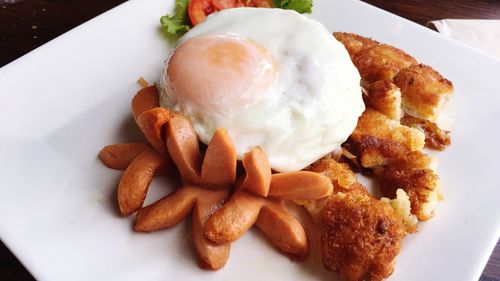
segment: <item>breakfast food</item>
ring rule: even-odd
[[[149,144],[131,143],[105,146],[98,156],[107,167],[124,171],[118,187],[118,206],[123,215],[137,214],[135,231],[150,232],[175,226],[191,213],[194,248],[200,267],[215,270],[224,266],[229,256],[230,244],[240,238],[250,227],[255,226],[283,253],[294,260],[301,261],[309,257],[310,243],[318,243],[324,267],[350,280],[381,280],[391,275],[405,235],[418,231],[418,222],[432,218],[438,202],[442,197],[434,159],[423,152],[424,147],[441,150],[450,144],[449,132],[440,129],[434,121],[453,90],[452,84],[437,72],[399,49],[356,34],[335,32],[336,41],[319,23],[291,11],[272,9],[241,8],[226,10],[193,22],[196,26],[181,38],[167,60],[159,86],[145,86],[132,99],[132,115]],[[150,206],[142,206],[151,182],[161,169],[177,170],[183,185]],[[383,198],[374,197],[358,180],[355,171],[378,180]],[[305,224],[290,212],[284,201],[302,206],[309,212],[314,224]],[[267,29],[257,32],[252,27],[256,22],[266,25]],[[310,228],[318,228],[319,239],[309,237]],[[226,1],[207,1],[214,7]],[[270,2],[252,0],[250,6]],[[282,26],[294,26],[293,33]]]
[[[416,231],[416,217],[410,214],[410,201],[403,190],[398,190],[398,197],[393,200],[383,198],[379,200],[369,193],[365,187],[358,182],[355,175],[346,163],[340,163],[331,155],[318,161],[309,167],[309,170],[323,174],[329,177],[334,185],[334,193],[326,199],[302,203],[316,221],[320,229],[319,243],[323,263],[326,269],[335,271],[349,280],[380,280],[389,276],[394,268],[395,259],[399,252],[406,232],[412,233]]]
[[[149,146],[141,143],[127,143],[123,144],[108,145],[104,147],[99,154],[99,157],[102,163],[108,167],[108,168],[120,170],[125,170],[135,158],[143,152],[149,149]]]
[[[440,194],[439,185],[439,178],[433,168],[432,158],[418,151],[406,155],[402,158],[395,159],[391,161],[387,165],[374,168],[374,174],[381,185],[381,189],[384,195],[390,198],[395,198],[397,190],[401,188],[408,194],[411,205],[411,213],[417,216],[418,220],[429,220],[434,214]]]
[[[387,80],[395,84],[401,90],[401,107],[406,115],[431,121],[435,121],[441,110],[446,103],[453,91],[453,86],[451,82],[429,66],[423,64],[419,64],[413,57],[401,50],[386,44],[382,44],[377,41],[359,35],[348,33],[337,32],[333,34],[347,49],[362,78],[362,84],[368,86],[382,80]]]
[[[371,168],[376,166],[385,165],[392,159],[402,158],[410,152],[419,150],[423,148],[425,144],[425,134],[419,130],[401,125],[398,121],[390,119],[385,115],[371,108],[367,108],[358,121],[358,125],[350,137],[348,144],[348,150],[356,155],[359,162],[364,168]]]
[[[239,186],[236,187],[234,193],[228,201],[210,217],[206,224],[205,236],[217,244],[233,242],[243,235],[245,231],[255,224],[273,243],[276,247],[293,259],[302,261],[308,257],[309,249],[306,233],[301,224],[288,211],[283,204],[283,200],[317,200],[329,196],[332,192],[332,185],[329,179],[321,174],[307,171],[271,174],[271,170],[266,156],[260,148],[256,148],[245,154],[242,162],[247,173]]]
[[[403,57],[411,64],[401,68],[391,67],[391,77],[381,76],[379,80],[374,82],[370,73],[389,68],[387,64],[377,59],[362,65],[370,70],[361,76],[369,88],[366,99],[368,107],[359,120],[356,128],[344,146],[351,152],[357,156],[356,163],[371,170],[380,183],[383,194],[390,198],[396,198],[396,191],[400,188],[404,190],[409,197],[411,204],[411,213],[421,220],[428,220],[433,216],[440,194],[439,178],[435,170],[435,161],[421,151],[424,146],[441,150],[450,143],[449,135],[438,127],[433,121],[453,90],[452,84],[429,66],[419,64],[407,54],[403,52],[363,37],[346,33],[334,34],[346,43],[347,47],[356,43],[368,46],[362,51],[351,47],[350,52],[354,62],[359,62],[356,58],[370,52],[397,54],[396,61]],[[404,112],[405,117],[398,119],[398,114],[394,114],[398,108]],[[402,97],[398,99],[398,87]],[[390,50],[389,52],[381,51],[384,49]]]
[[[229,195],[229,189],[236,179],[236,158],[231,140],[223,130],[219,130],[215,133],[203,159],[198,146],[198,141],[190,122],[183,116],[158,107],[158,93],[155,86],[142,89],[134,98],[132,102],[132,111],[138,125],[146,136],[151,146],[156,145],[156,150],[143,144],[119,144],[105,147],[100,153],[100,157],[106,165],[120,170],[129,162],[118,187],[118,205],[122,215],[129,215],[138,211],[135,231],[149,232],[159,229],[173,226],[181,222],[192,210],[193,216],[193,239],[199,264],[202,268],[217,269],[225,264],[229,255],[229,244],[216,245],[208,240],[203,236],[204,224],[215,208],[221,204]],[[168,153],[179,170],[185,184],[172,194],[147,207],[143,208],[143,203],[149,186],[156,171],[171,158],[166,156],[168,148]],[[150,115],[157,118],[143,118]],[[164,120],[162,124],[157,120]],[[221,155],[223,160],[219,162]]]
[[[299,13],[312,13],[312,0],[226,0],[175,0],[175,13],[172,15],[168,14],[160,18],[160,22],[163,30],[167,36],[172,36],[179,37],[188,31],[192,27],[205,20],[208,15],[225,9],[243,7],[250,7],[273,8],[288,9],[293,10]]]
[[[142,208],[138,211],[134,230],[144,232],[149,232],[174,226],[181,222],[188,214],[192,212],[193,232],[193,240],[199,265],[203,268],[212,269],[219,269],[225,264],[229,256],[230,245],[226,243],[216,245],[203,236],[204,225],[213,212],[229,196],[229,189],[236,179],[236,159],[232,142],[224,130],[218,130],[214,135],[203,158],[198,147],[198,141],[190,123],[186,118],[178,114],[173,114],[167,125],[167,139],[164,143],[178,169],[183,181],[183,185],[173,193],[146,207]],[[222,154],[224,161],[218,161]]]
[[[108,167],[125,170],[118,187],[118,203],[121,214],[127,216],[137,211],[137,217],[134,229],[140,232],[150,232],[177,225],[191,212],[193,219],[193,241],[200,267],[214,270],[223,267],[229,256],[230,243],[234,241],[254,224],[266,234],[277,248],[294,259],[302,260],[308,257],[309,245],[305,231],[299,221],[293,217],[283,205],[283,200],[314,200],[328,196],[332,191],[332,186],[327,177],[316,173],[304,171],[276,174],[272,175],[267,155],[258,147],[247,153],[242,161],[247,173],[241,180],[237,191],[228,200],[230,189],[236,182],[236,153],[233,142],[225,130],[218,128],[211,139],[204,154],[200,150],[198,138],[189,119],[180,114],[157,107],[158,95],[154,88],[148,87],[139,91],[132,101],[132,107],[136,121],[151,145],[156,144],[156,149],[140,143],[118,144],[104,147],[100,154],[100,158]],[[175,192],[144,208],[143,203],[154,175],[171,157],[184,183]]]
[[[441,110],[446,103],[453,91],[452,83],[443,77],[429,66],[422,64],[414,64],[409,67],[402,69],[394,78],[394,83],[401,89],[402,97],[402,107],[406,114],[415,117],[431,121],[435,121]]]
[[[326,268],[337,272],[349,281],[360,280],[381,280],[388,277],[392,272],[395,259],[400,250],[405,231],[403,223],[397,213],[389,205],[374,198],[370,195],[359,191],[344,193],[338,193],[332,196],[323,209],[321,220],[323,228],[320,242],[323,263]]]
[[[425,136],[425,147],[436,150],[444,150],[447,146],[451,144],[451,138],[448,131],[443,130],[438,127],[436,123],[430,121],[417,118],[410,116],[406,116],[401,119],[401,124],[410,127],[416,128],[424,132]]]
[[[398,87],[389,80],[379,80],[370,85],[367,90],[365,95],[363,96],[366,106],[372,108],[381,113],[385,115],[389,118],[398,121],[402,118],[404,114],[401,105],[401,92]]]
[[[241,8],[225,10],[209,16],[207,20],[197,25],[182,37],[166,63],[165,72],[161,80],[161,105],[189,116],[201,141],[207,144],[217,127],[225,128],[234,140],[239,160],[248,148],[257,145],[265,151],[274,170],[282,172],[300,170],[339,147],[345,141],[356,125],[357,120],[364,108],[360,88],[360,77],[344,47],[332,37],[321,24],[293,11],[276,9]],[[267,27],[256,33],[254,26],[261,24]]]

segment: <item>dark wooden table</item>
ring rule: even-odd
[[[0,67],[10,62],[61,34],[123,2],[123,0],[88,0],[84,1],[74,0],[0,0]],[[364,0],[369,3],[423,25],[432,20],[447,18],[463,18],[500,19],[500,1],[496,0],[453,0],[449,1],[441,0]],[[0,241],[0,280],[33,280],[33,278]],[[500,281],[500,243],[496,247],[481,277],[480,281]]]

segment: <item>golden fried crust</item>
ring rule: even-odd
[[[442,108],[453,91],[453,86],[451,82],[429,66],[422,64],[418,64],[402,70],[394,77],[394,83],[401,89],[402,99],[402,106],[405,113],[412,116],[433,121],[437,118],[440,109]]]
[[[396,120],[400,120],[402,116],[401,103],[401,94],[398,87],[389,80],[379,80],[370,85],[368,89],[367,95],[364,96],[365,105],[372,108],[381,113],[392,119]]]
[[[425,135],[420,130],[400,125],[399,121],[393,120],[389,118],[385,115],[368,107],[358,120],[357,126],[349,139],[349,143],[351,143],[355,151],[351,151],[360,158],[362,166],[367,168],[388,163],[388,159],[403,157],[410,152],[422,149],[425,142]]]
[[[335,191],[345,191],[349,189],[353,184],[357,183],[356,177],[353,171],[349,167],[346,163],[339,163],[329,156],[327,156],[320,159],[314,163],[310,166],[309,170],[317,173],[321,173],[327,176],[331,180]]]
[[[348,192],[356,193],[365,195],[370,196],[371,196],[367,188],[358,182],[357,182],[350,186]]]
[[[417,62],[414,58],[398,48],[385,44],[380,44],[371,48],[361,51],[353,57],[353,62],[358,69],[363,80],[369,83],[384,79],[392,81],[393,77],[401,70],[417,63]]]
[[[381,280],[388,277],[392,273],[394,268],[395,258],[399,252],[405,232],[405,227],[402,220],[390,206],[368,195],[353,192],[349,193],[340,193],[332,196],[327,204],[323,209],[321,216],[322,230],[320,240],[322,258],[325,268],[335,271],[350,281],[367,280]]]
[[[392,120],[385,115],[370,108],[367,108],[359,118],[357,126],[351,136],[352,139],[357,139],[362,136],[368,135],[382,139],[390,139],[401,143],[411,151],[422,149],[424,145],[425,135],[419,130],[400,125],[399,121]]]
[[[391,198],[395,198],[397,189],[400,188],[404,190],[409,197],[411,204],[411,212],[416,215],[419,220],[428,220],[433,216],[434,210],[437,202],[439,179],[437,175],[433,170],[429,168],[431,164],[431,158],[420,152],[413,152],[404,158],[392,162],[386,166],[374,169],[374,173],[380,184],[384,196]]]
[[[443,130],[438,127],[436,123],[426,120],[417,118],[410,116],[406,116],[401,119],[401,123],[406,126],[417,128],[421,130],[425,133],[425,147],[432,149],[439,150],[443,150],[447,146],[451,144],[451,138],[448,131]]]
[[[336,39],[342,43],[347,50],[351,58],[351,59],[361,51],[374,47],[380,43],[376,41],[353,33],[339,32],[334,32],[333,34]]]
[[[334,191],[343,193],[350,192],[354,192],[365,195],[370,196],[369,192],[363,185],[358,182],[354,172],[351,169],[348,164],[337,162],[331,154],[320,159],[311,165],[308,170],[313,172],[320,173],[328,177],[331,181],[334,187]],[[305,207],[315,220],[319,220],[320,215],[324,206],[328,202],[329,198],[324,198],[319,200],[311,200],[304,202],[296,202]]]
[[[367,135],[360,138],[356,141],[350,141],[350,144],[354,153],[358,156],[361,166],[365,168],[370,168],[388,164],[392,160],[402,158],[411,152],[410,150],[400,143],[389,139],[382,139]]]

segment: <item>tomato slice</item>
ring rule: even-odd
[[[213,6],[212,5],[212,1],[208,0],[190,0],[189,3],[188,11],[189,17],[193,26],[194,26],[205,19],[207,15],[215,11]]]
[[[237,1],[235,0],[213,0],[212,3],[212,4],[217,10],[221,10],[225,9],[232,8],[236,7]]]
[[[189,17],[193,26],[204,20],[208,15],[214,12],[225,9],[237,7],[264,7],[268,8],[273,7],[272,0],[190,0],[188,10]]]
[[[273,3],[272,0],[238,0],[238,7],[254,7],[271,8],[273,7]]]

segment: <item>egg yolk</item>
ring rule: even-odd
[[[167,96],[175,103],[190,104],[200,110],[209,112],[226,113],[233,113],[252,105],[265,98],[269,88],[275,83],[277,74],[276,68],[271,56],[265,48],[252,41],[237,36],[207,35],[190,39],[178,46],[174,51],[168,61],[165,73],[166,91]]]

